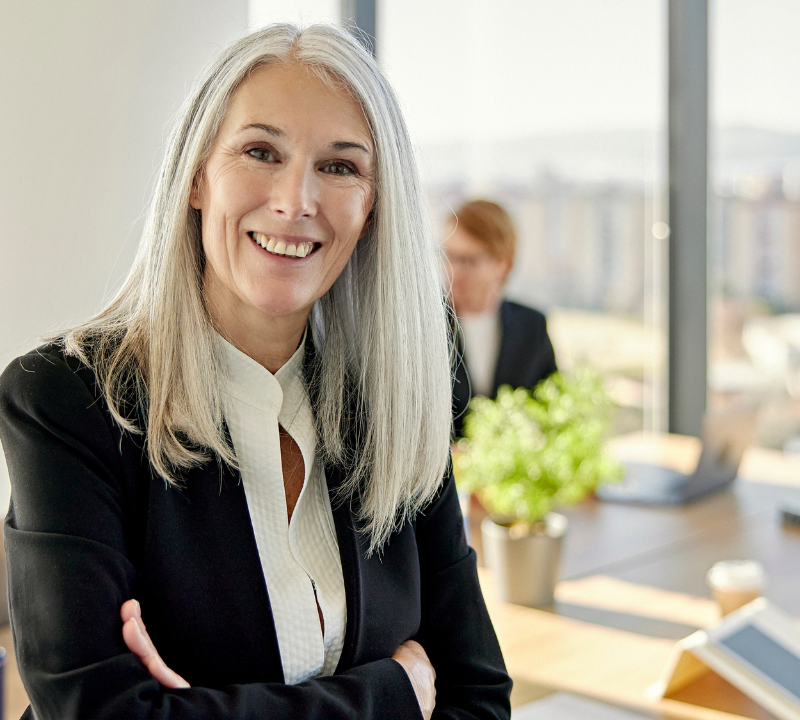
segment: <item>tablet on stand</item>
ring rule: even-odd
[[[657,700],[672,695],[704,675],[710,670],[726,680],[764,708],[782,720],[800,720],[800,630],[793,620],[763,598],[758,598],[710,627],[696,632],[677,643],[661,679],[648,690],[648,695]]]

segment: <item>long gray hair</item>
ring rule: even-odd
[[[313,392],[322,458],[351,467],[342,493],[356,495],[371,553],[435,495],[446,468],[450,427],[450,381],[446,313],[441,291],[438,248],[430,232],[411,145],[395,94],[368,52],[344,30],[319,24],[302,29],[278,23],[246,36],[223,51],[203,73],[180,112],[170,138],[136,258],[122,289],[101,313],[62,336],[66,349],[93,367],[115,419],[129,432],[147,432],[146,447],[153,469],[169,483],[181,484],[181,471],[209,460],[210,453],[237,468],[236,458],[225,431],[218,351],[203,295],[204,254],[202,249],[200,214],[188,205],[192,184],[206,162],[231,97],[244,78],[257,67],[274,62],[299,62],[323,78],[346,87],[361,105],[376,147],[376,198],[370,231],[359,242],[345,270],[312,310],[311,323],[317,361]],[[345,435],[358,427],[359,451],[352,458]],[[131,401],[142,420],[138,423],[129,411]]]

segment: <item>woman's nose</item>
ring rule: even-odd
[[[287,162],[274,176],[270,192],[269,205],[272,211],[280,215],[287,221],[292,221],[307,217],[312,217],[316,214],[317,204],[317,189],[314,168],[300,163]]]

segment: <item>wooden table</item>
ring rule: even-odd
[[[638,711],[632,712],[597,702],[571,693],[559,692],[537,701],[514,709],[511,720],[645,720],[656,716]]]
[[[748,558],[759,560],[764,565],[768,580],[766,596],[791,615],[800,616],[800,530],[781,524],[778,511],[779,501],[786,499],[800,500],[800,458],[762,449],[751,449],[745,456],[737,481],[727,490],[682,507],[647,507],[589,501],[569,509],[564,513],[571,519],[571,532],[566,542],[562,578],[571,579],[597,574],[609,575],[621,580],[702,597],[711,597],[704,578],[709,567],[718,560]],[[696,439],[662,435],[657,442],[647,441],[662,449],[673,444],[678,450],[671,457],[678,458],[686,454],[683,441]],[[635,447],[639,436],[630,436],[619,440],[617,448]],[[629,457],[631,453],[620,448],[619,454]]]
[[[648,507],[587,501],[565,511],[571,525],[563,547],[562,572],[554,607],[547,612],[504,603],[496,599],[488,572],[480,571],[487,603],[515,686],[512,705],[517,706],[554,691],[569,691],[659,716],[705,720],[730,720],[744,717],[775,720],[727,683],[697,688],[694,694],[654,703],[646,698],[645,689],[659,678],[675,641],[716,620],[718,612],[705,583],[706,571],[716,560],[750,558],[763,562],[768,580],[765,595],[783,610],[800,617],[800,530],[780,524],[776,503],[785,498],[800,500],[800,459],[755,448],[746,454],[739,478],[729,490],[683,507]],[[700,446],[694,438],[631,436],[617,442],[618,453],[629,459],[663,459],[678,469],[689,470]],[[477,518],[470,518],[474,544],[480,546]]]
[[[4,719],[9,720],[17,720],[28,706],[28,698],[19,674],[13,648],[12,636],[10,626],[0,627],[0,645],[7,651],[4,684],[5,695],[3,701]]]

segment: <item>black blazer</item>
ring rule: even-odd
[[[499,387],[503,385],[531,388],[557,370],[553,347],[547,333],[545,316],[536,310],[510,301],[503,301],[500,308],[501,342],[491,394],[494,398]],[[473,393],[463,352],[463,343],[457,334],[457,359],[454,371],[453,396],[454,435],[459,438],[463,433],[463,418]]]
[[[51,345],[14,360],[0,378],[0,433],[11,477],[12,499],[5,526],[11,621],[20,672],[36,718],[62,720],[69,718],[318,718],[399,719],[422,717],[406,671],[390,657],[401,642],[413,637],[423,645],[437,671],[437,718],[508,718],[510,684],[478,584],[474,551],[467,546],[452,476],[447,478],[436,500],[391,538],[383,552],[366,559],[364,537],[357,532],[352,503],[334,504],[334,517],[346,587],[347,623],[343,652],[335,675],[285,686],[270,605],[240,477],[227,466],[210,461],[186,473],[184,490],[169,489],[152,471],[142,447],[145,439],[121,431],[98,392],[93,372]],[[164,690],[123,643],[119,607],[131,597],[139,599],[147,628],[164,661],[193,686],[188,690]],[[325,471],[331,493],[344,482],[346,470],[329,465]]]

